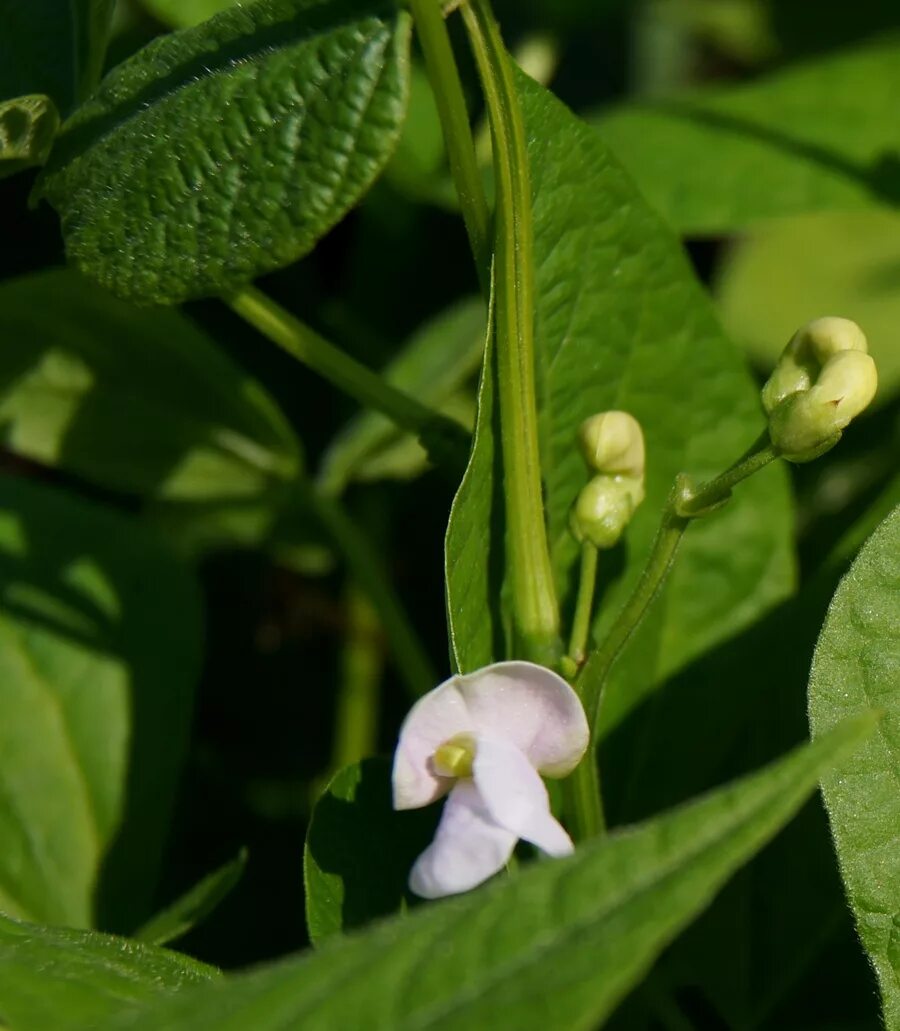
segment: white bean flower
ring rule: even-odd
[[[434,840],[415,862],[409,878],[410,889],[420,897],[435,898],[468,891],[504,867],[520,837],[552,856],[564,856],[574,851],[570,837],[551,813],[547,791],[540,776],[563,777],[575,768],[588,746],[589,732],[582,704],[568,683],[549,669],[525,661],[507,661],[487,666],[470,674],[453,676],[420,699],[413,707],[402,726],[393,766],[393,801],[395,810],[423,807],[449,793]]]

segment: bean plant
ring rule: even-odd
[[[0,0],[0,433],[0,1027],[15,1031],[280,1031],[284,1029],[900,1029],[900,494],[898,473],[900,49],[891,2],[807,5],[795,0],[450,0]]]

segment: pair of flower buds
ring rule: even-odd
[[[870,404],[877,390],[877,369],[868,351],[866,336],[854,321],[837,317],[822,317],[809,323],[794,333],[760,395],[768,417],[770,442],[778,455],[794,463],[809,462],[835,446],[850,421]],[[579,430],[581,452],[594,475],[579,495],[572,510],[570,524],[576,538],[602,549],[614,547],[644,496],[645,444],[639,423],[626,412],[610,411],[588,417]]]
[[[554,671],[531,663],[511,661],[493,664],[470,674],[453,676],[417,702],[404,722],[394,760],[393,793],[395,809],[419,808],[449,794],[434,841],[416,861],[409,880],[412,892],[430,899],[470,890],[505,866],[520,838],[552,857],[572,853],[572,840],[553,815],[542,776],[561,777],[571,772],[588,749],[589,731],[582,704],[570,685]],[[806,325],[793,336],[762,392],[773,449],[791,462],[810,461],[833,446],[851,419],[866,407],[876,393],[877,375],[861,329],[847,319],[823,318]],[[599,548],[614,547],[644,496],[645,449],[640,424],[628,413],[612,411],[592,416],[581,425],[579,440],[582,453],[593,474],[574,504],[570,521],[576,537]]]

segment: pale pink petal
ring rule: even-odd
[[[472,730],[471,719],[465,704],[457,689],[456,678],[450,678],[416,702],[408,714],[401,728],[394,760],[392,778],[394,808],[399,810],[423,807],[447,793],[455,783],[454,779],[440,776],[435,773],[431,764],[431,758],[438,747],[456,734]]]
[[[515,846],[517,835],[494,823],[471,779],[459,780],[447,799],[433,843],[416,860],[409,877],[409,887],[415,894],[428,900],[469,891],[503,868],[509,859]]]
[[[545,667],[524,661],[509,661],[493,664],[468,675],[455,677],[459,692],[466,705],[474,732],[508,740],[519,748],[537,770],[549,776],[562,777],[573,770],[588,747],[589,731],[583,707],[571,686],[561,677]]]
[[[436,749],[454,735],[465,732],[503,737],[514,743],[543,774],[560,777],[572,771],[586,749],[589,735],[585,713],[577,696],[565,680],[547,668],[523,660],[492,664],[470,674],[453,676],[418,701],[404,720],[394,761],[393,782],[395,809],[406,809],[424,806],[444,795],[453,785],[452,779],[436,775],[430,761]]]
[[[477,737],[473,768],[474,783],[490,816],[495,822],[520,838],[530,842],[548,854],[554,856],[564,856],[573,853],[573,845],[567,833],[552,815],[547,790],[540,777],[527,758],[517,747],[502,739],[487,737]]]

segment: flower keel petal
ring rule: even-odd
[[[474,783],[486,809],[494,821],[512,833],[535,845],[549,855],[558,857],[573,853],[573,845],[568,835],[551,813],[548,793],[539,775],[523,752],[506,740],[481,735],[477,740],[473,769]]]
[[[448,798],[433,842],[416,860],[409,878],[409,887],[415,894],[429,900],[468,891],[489,878],[506,864],[515,846],[517,835],[494,822],[472,781],[464,780],[457,783]]]

